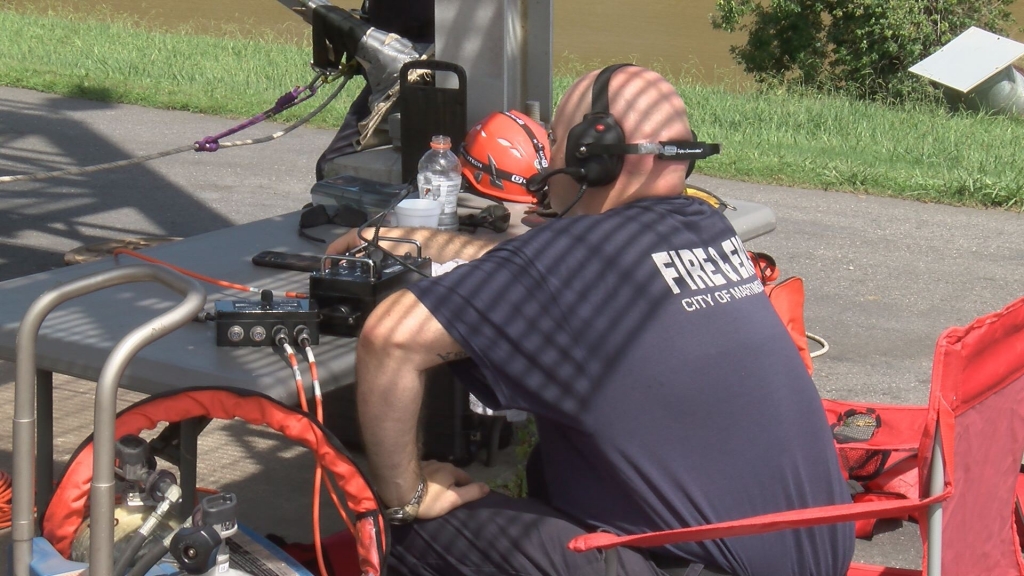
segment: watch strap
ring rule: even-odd
[[[383,515],[388,522],[394,524],[403,524],[411,522],[417,517],[420,506],[425,496],[427,486],[425,478],[421,475],[419,483],[414,494],[409,503],[403,506],[399,507],[388,508],[383,511]]]

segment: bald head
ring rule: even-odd
[[[638,66],[619,68],[611,77],[609,84],[609,110],[623,131],[626,142],[692,140],[685,104],[672,85],[658,73]],[[621,175],[612,184],[590,189],[574,211],[581,213],[597,213],[641,197],[679,195],[685,188],[685,176],[688,162],[656,160],[653,155],[625,155]],[[552,167],[559,168],[565,165],[565,143],[569,130],[591,111],[593,85],[600,71],[596,70],[578,79],[567,91],[559,103],[551,126],[556,142],[553,150]],[[570,203],[578,190],[578,184],[566,176],[557,176],[550,181],[551,206],[558,210]]]

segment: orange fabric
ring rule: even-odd
[[[855,521],[868,518],[883,518],[900,517],[946,499],[950,495],[947,491],[933,497],[917,500],[854,503],[780,512],[715,524],[635,535],[621,536],[603,532],[580,535],[569,542],[569,549],[579,552],[595,549],[604,549],[622,546],[654,547],[680,542],[690,542],[766,533],[778,530]]]
[[[775,259],[766,253],[748,251],[747,254],[754,266],[755,273],[764,286],[766,294],[794,342],[809,373],[813,376],[813,362],[810,356],[804,317],[805,292],[803,281],[800,277],[790,277],[777,282],[780,274]]]
[[[787,329],[809,373],[813,375],[813,365],[809,350],[804,319],[804,306],[805,296],[803,280],[798,277],[791,277],[777,283],[769,283],[765,285],[765,291],[776,312]]]
[[[144,400],[120,413],[115,424],[115,438],[153,429],[161,422],[173,423],[196,417],[230,420],[239,418],[253,425],[265,425],[312,450],[319,463],[333,474],[344,491],[345,502],[354,515],[368,515],[353,524],[350,518],[343,518],[350,531],[356,534],[361,568],[364,574],[381,574],[383,560],[379,553],[387,526],[379,514],[369,515],[379,511],[375,495],[356,465],[344,454],[331,445],[321,428],[310,418],[268,397],[245,391],[236,392],[228,389],[197,389]],[[65,558],[69,555],[72,540],[84,518],[92,477],[92,444],[88,443],[69,465],[57,487],[42,522],[42,534]]]
[[[1000,310],[977,319],[966,326],[947,329],[938,339],[933,366],[929,429],[937,423],[942,433],[947,486],[955,485],[954,497],[943,511],[943,541],[959,543],[944,547],[942,572],[948,575],[963,574],[1024,575],[1024,568],[1012,518],[1015,486],[1024,445],[1021,417],[1024,412],[1024,325],[1024,297]],[[921,443],[921,480],[924,487],[931,458],[931,446]],[[926,517],[920,525],[927,559]],[[971,506],[985,499],[989,500],[976,509]]]
[[[897,450],[917,450],[923,433],[928,412],[927,406],[897,406],[858,402],[851,402],[823,399],[822,403],[828,422],[836,422],[841,414],[851,409],[873,408],[880,415],[882,424],[870,441],[863,443],[850,443],[842,445],[854,448],[883,448]]]
[[[853,563],[850,567],[846,576],[921,576],[921,571],[912,569],[904,569]]]

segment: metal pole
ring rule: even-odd
[[[196,281],[162,267],[146,267],[138,273],[138,280],[153,279],[184,296],[184,300],[170,310],[136,328],[118,342],[104,364],[99,377],[95,400],[93,448],[93,475],[90,498],[90,572],[97,575],[110,574],[113,570],[115,462],[115,421],[118,384],[129,362],[142,348],[178,328],[191,322],[204,307],[206,299],[205,291]]]
[[[312,10],[318,6],[330,6],[333,4],[328,0],[277,0],[283,5],[288,8],[294,13],[302,18],[308,23],[312,24]]]
[[[35,410],[36,344],[39,330],[45,317],[61,303],[92,292],[124,283],[155,280],[186,296],[183,302],[132,332],[118,343],[101,372],[96,399],[96,416],[104,416],[110,422],[95,421],[96,432],[104,431],[105,438],[94,436],[94,487],[99,474],[101,483],[108,481],[113,488],[113,422],[116,411],[117,383],[127,362],[138,349],[194,318],[205,304],[205,290],[195,281],[166,269],[150,265],[134,265],[111,269],[58,286],[43,294],[30,305],[20,325],[16,342],[15,410],[13,419],[12,554],[13,576],[29,576],[32,548],[31,541],[35,534],[33,511],[33,494],[35,471],[36,416]],[[91,497],[92,529],[91,552],[99,564],[93,574],[109,573],[112,569],[113,523],[113,490],[94,491]]]
[[[928,564],[927,576],[940,576],[941,572],[942,544],[942,503],[938,502],[929,506],[928,511],[928,552],[927,556]],[[945,486],[945,479],[944,464],[942,454],[942,441],[938,423],[937,421],[932,455],[928,496],[934,496],[941,493]]]

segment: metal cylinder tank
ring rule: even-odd
[[[943,95],[951,109],[956,110],[982,111],[1009,116],[1024,117],[1024,74],[1021,69],[1016,66],[1009,66],[990,77],[966,94],[947,87],[943,88]]]

